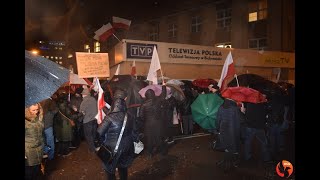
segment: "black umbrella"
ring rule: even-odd
[[[128,106],[141,104],[143,101],[139,93],[139,90],[148,85],[147,83],[141,80],[138,80],[133,77],[134,76],[128,75],[114,75],[112,79],[110,80],[109,84],[113,92],[118,88],[125,90],[128,94],[127,99],[126,101]]]
[[[43,100],[51,97],[61,85],[69,80],[69,70],[55,63],[50,60],[37,55],[32,54],[31,52],[26,50],[25,53],[25,108],[31,105],[39,102]]]
[[[272,97],[273,96],[280,96],[284,95],[284,91],[278,84],[263,77],[255,74],[242,74],[237,76],[239,84],[239,86],[243,86],[252,88],[253,89],[257,90],[262,93],[266,95],[268,99]],[[228,82],[228,87],[235,87],[237,86],[237,82],[235,77],[229,84]]]

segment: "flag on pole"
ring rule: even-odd
[[[157,51],[156,46],[154,46],[153,53],[150,65],[149,71],[147,76],[147,80],[154,82],[152,83],[154,84],[158,84],[157,77],[157,70],[161,69],[159,58]]]
[[[113,17],[113,27],[116,29],[124,29],[128,30],[131,24],[131,21],[123,18],[113,16],[112,19]]]
[[[119,75],[120,71],[120,64],[118,64],[116,71],[114,75]]]
[[[222,92],[227,86],[228,82],[233,78],[235,74],[235,70],[232,56],[230,51],[226,59],[222,70],[220,79],[218,83],[219,88],[220,86],[220,91]]]
[[[94,38],[95,40],[103,42],[107,40],[115,31],[115,30],[109,22],[108,24],[104,25],[99,29],[96,32],[95,30],[95,34]]]
[[[136,76],[136,70],[135,61],[134,59],[131,70],[131,74],[132,76]]]
[[[97,93],[98,91],[98,99],[97,103],[98,111],[97,115],[94,117],[97,119],[97,123],[100,124],[106,115],[103,110],[103,108],[106,104],[105,100],[104,99],[104,94],[103,89],[102,89],[98,78],[96,76],[93,81],[93,88]]]

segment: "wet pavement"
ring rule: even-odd
[[[249,167],[237,167],[229,172],[225,172],[216,165],[216,162],[223,158],[223,154],[224,153],[212,150],[209,144],[214,138],[210,135],[204,135],[199,137],[187,138],[181,135],[181,138],[170,145],[168,155],[164,156],[158,155],[153,156],[150,160],[143,150],[140,155],[138,155],[131,166],[128,170],[128,179],[133,180],[158,180],[162,179],[167,180],[171,179],[180,180],[213,180],[233,180],[238,179],[242,180],[251,179],[280,179],[276,174],[275,167],[276,163],[272,163],[267,172],[266,166],[259,164]],[[88,147],[84,140],[77,149],[73,150],[71,155],[67,157],[57,156],[55,160],[47,163],[47,170],[46,179],[51,180],[63,179],[74,180],[78,179],[87,180],[103,180],[107,179],[106,175],[103,169],[100,161],[96,155],[89,152]],[[292,176],[288,179],[295,179]]]

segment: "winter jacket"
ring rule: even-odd
[[[239,108],[238,106],[237,108],[236,102],[226,99],[224,103],[219,108],[217,115],[216,128],[217,126],[219,133],[220,131],[219,138],[219,145],[218,143],[219,148],[217,149],[223,149],[223,150],[227,149],[230,152],[234,152],[232,153],[239,152],[240,150],[240,126],[241,112]]]
[[[134,158],[134,154],[133,135],[132,137],[133,130],[133,126],[134,120],[131,114],[127,114],[127,120],[126,124],[120,143],[118,150],[110,164],[105,164],[106,170],[110,173],[114,173],[116,168],[119,167],[125,168],[132,164]],[[107,115],[97,129],[98,136],[102,139],[104,145],[110,147],[114,152],[119,135],[121,131],[125,116],[125,112],[117,112],[115,113],[111,113]]]
[[[44,139],[44,135],[43,133],[44,129],[43,116],[42,108],[40,108],[39,115],[35,118],[30,118],[26,112],[25,117],[25,155],[26,157],[25,162],[25,166],[33,166],[41,164],[43,156]]]

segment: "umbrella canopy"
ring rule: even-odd
[[[68,81],[69,81],[69,70],[55,63],[50,60],[40,56],[32,54],[31,52],[26,50],[25,53],[25,108],[31,105],[39,102],[43,100],[51,97],[61,85]]]
[[[197,98],[195,100],[191,105],[191,109],[193,118],[195,122],[205,129],[212,129],[216,128],[216,118],[219,107],[223,104],[224,100],[218,95],[215,93],[209,93],[207,94],[199,94]]]
[[[78,78],[80,77],[76,74],[70,72],[69,84],[77,84],[86,85],[90,85],[93,83],[89,82],[89,80],[82,78]]]
[[[155,93],[156,96],[159,96],[161,94],[162,90],[162,85],[152,84],[153,85],[149,85],[143,88],[139,91],[139,93],[141,96],[141,97],[145,98],[145,93],[148,89],[152,89]],[[171,97],[172,93],[171,95],[171,89],[168,87],[166,87],[167,92],[167,96],[166,96],[167,98]]]
[[[274,96],[284,95],[285,93],[283,89],[278,84],[274,82],[264,78],[261,76],[254,74],[243,74],[238,76],[237,76],[239,83],[240,87],[241,86],[249,87],[258,91],[266,95],[268,99],[270,99]],[[228,87],[235,87],[237,86],[236,79],[234,78],[228,85]]]
[[[266,102],[267,100],[265,95],[254,89],[240,86],[241,87],[229,87],[225,89],[221,92],[221,95],[226,98],[232,99],[239,102],[244,102],[259,103]]]
[[[172,84],[180,86],[180,85],[184,85],[184,82],[181,81],[176,79],[172,79],[168,80],[166,84]]]
[[[179,101],[183,101],[185,98],[184,92],[183,91],[180,87],[179,85],[171,84],[166,83],[166,86],[170,88],[172,96],[177,100]]]
[[[104,83],[103,86],[104,86],[106,90],[110,90],[113,91],[108,93],[111,93],[111,98],[114,91],[118,88],[125,90],[127,93],[128,94],[126,102],[128,107],[130,107],[130,105],[137,104],[141,104],[143,101],[139,93],[139,90],[148,85],[147,84],[147,83],[142,80],[138,80],[133,77],[134,76],[128,75],[114,75],[112,79],[110,80],[109,84],[110,88],[106,87],[106,86]]]
[[[212,79],[196,79],[192,81],[192,84],[197,87],[202,88],[209,88],[207,87],[211,84],[218,84],[218,82]]]

